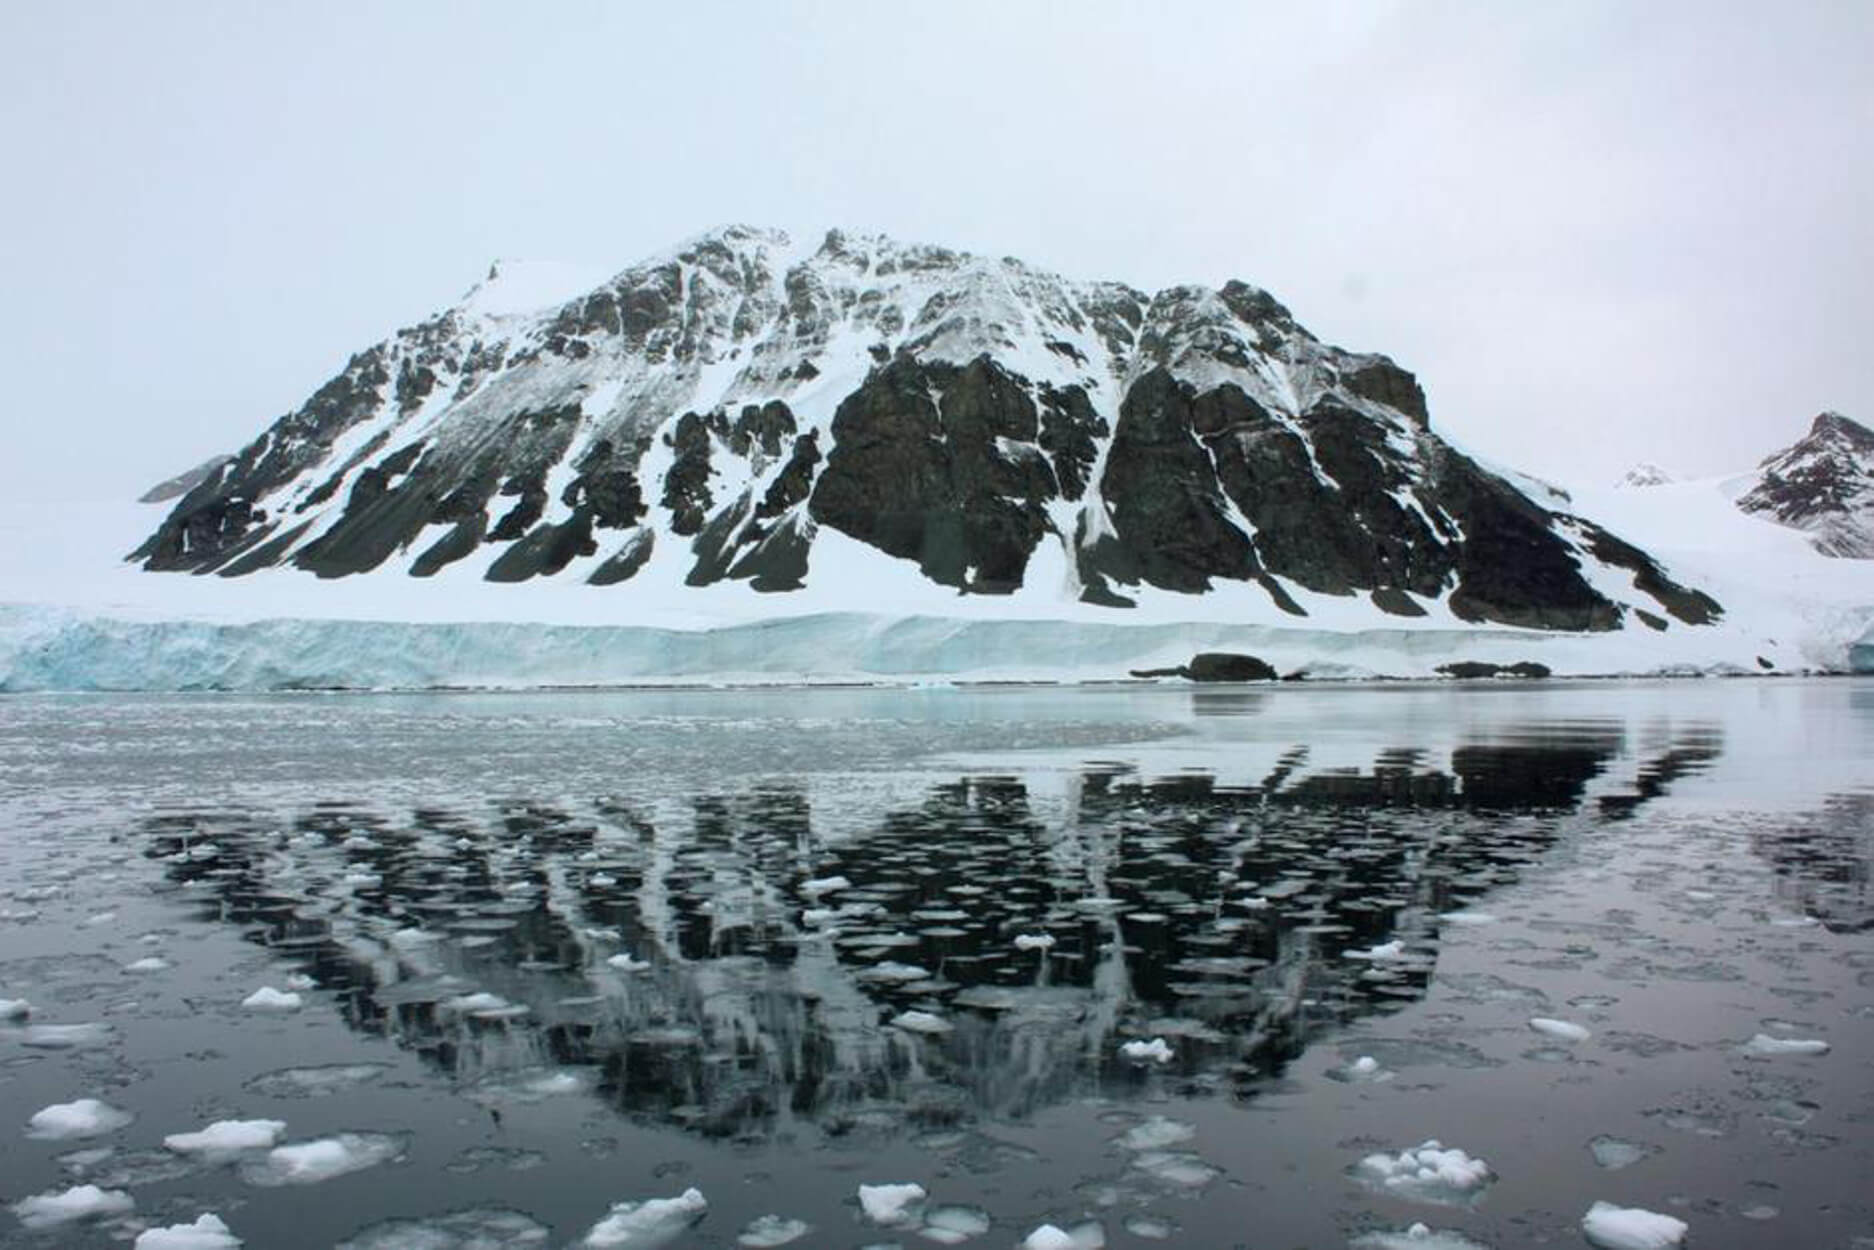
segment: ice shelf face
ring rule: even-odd
[[[1531,631],[1446,629],[1333,631],[1197,622],[1128,625],[1091,621],[965,619],[830,613],[705,629],[481,623],[406,623],[301,619],[228,622],[117,619],[62,610],[0,606],[0,691],[157,691],[589,686],[672,683],[1005,680],[1121,680],[1136,671],[1179,668],[1201,652],[1256,654],[1282,675],[1316,679],[1441,676],[1440,669],[1465,661],[1498,666],[1536,662],[1559,675],[1760,672],[1751,652],[1761,641],[1728,631],[1624,632],[1614,635],[1549,635]],[[1788,646],[1774,652],[1795,668],[1801,661]]]

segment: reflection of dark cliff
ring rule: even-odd
[[[1836,933],[1856,933],[1874,930],[1874,885],[1870,885],[1874,864],[1874,793],[1839,794],[1828,799],[1820,810],[1752,831],[1752,850],[1770,863],[1777,874],[1777,895]]]
[[[421,1053],[474,1097],[514,1097],[515,1073],[572,1067],[618,1111],[716,1135],[766,1135],[803,1122],[829,1133],[1019,1115],[1060,1100],[1166,1078],[1188,1089],[1248,1093],[1328,1029],[1422,996],[1433,969],[1440,915],[1517,876],[1585,806],[1586,785],[1623,746],[1617,736],[1585,734],[1560,743],[1462,747],[1441,761],[1413,751],[1386,752],[1365,772],[1314,769],[1300,746],[1255,785],[1223,786],[1204,773],[1150,780],[1113,765],[1086,770],[1042,795],[1014,777],[962,777],[885,811],[858,835],[829,838],[806,793],[785,787],[694,797],[684,811],[639,809],[627,799],[386,813],[341,805],[318,807],[286,823],[243,811],[173,812],[148,821],[149,847],[174,882],[192,884],[202,918],[232,923],[312,976],[352,1026]],[[1118,1058],[1120,1041],[1156,1036],[1172,1043],[1176,1059],[1155,1076]],[[479,991],[526,1010],[485,1019],[448,1003]],[[908,1010],[936,1015],[950,1031],[925,1036],[890,1025]],[[1407,943],[1400,961],[1357,957],[1394,937]],[[1050,951],[1016,949],[1017,935],[1052,938]],[[619,968],[607,960],[624,952],[643,965]]]

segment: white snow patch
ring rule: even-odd
[[[1829,1043],[1820,1039],[1805,1039],[1776,1037],[1759,1032],[1743,1048],[1747,1053],[1762,1056],[1799,1055],[1819,1055],[1828,1053],[1831,1048]]]
[[[1134,1040],[1123,1043],[1118,1049],[1123,1058],[1136,1062],[1148,1062],[1167,1063],[1174,1057],[1174,1052],[1168,1043],[1161,1037],[1155,1037],[1148,1041]]]

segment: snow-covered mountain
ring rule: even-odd
[[[1418,381],[1390,359],[1323,345],[1268,293],[1239,282],[1145,293],[1116,282],[1075,282],[1021,263],[836,231],[802,246],[777,231],[732,226],[712,232],[568,298],[563,274],[544,282],[500,267],[457,305],[354,355],[339,375],[190,489],[132,557],[148,570],[244,575],[279,566],[319,575],[569,582],[609,587],[622,604],[732,585],[748,600],[851,606],[854,587],[873,587],[878,610],[899,609],[898,587],[1114,608],[1227,593],[1246,606],[1239,619],[1341,627],[1443,621],[1591,631],[1711,624],[1722,611],[1710,596],[1677,583],[1650,555],[1570,510],[1567,495],[1480,464],[1434,433]]]
[[[1642,462],[1627,471],[1616,485],[1620,489],[1642,488],[1668,484],[1676,480],[1674,476],[1666,470],[1649,462]]]
[[[1874,431],[1840,414],[1828,411],[1816,417],[1806,437],[1765,459],[1746,482],[1736,504],[1742,510],[1809,533],[1815,550],[1832,557],[1874,559]]]

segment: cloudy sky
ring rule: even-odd
[[[123,3],[77,0],[0,6],[0,131],[9,178],[0,213],[6,296],[0,307],[6,387],[0,486],[8,499],[124,495],[254,435],[365,345],[453,300],[500,255],[623,266],[701,228],[741,220],[815,233],[835,224],[1022,258],[1082,277],[1118,278],[1146,288],[1240,277],[1270,289],[1325,340],[1391,354],[1422,377],[1437,425],[1483,454],[1552,476],[1607,480],[1642,458],[1694,475],[1741,468],[1798,435],[1825,406],[1874,420],[1874,4],[1270,4],[821,4]]]

